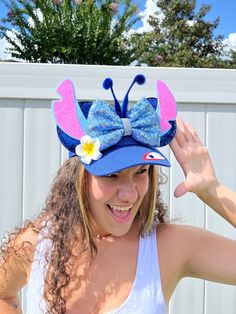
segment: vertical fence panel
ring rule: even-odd
[[[0,236],[5,232],[10,230],[17,226],[21,222],[22,214],[22,166],[23,144],[23,140],[22,136],[23,132],[23,112],[24,104],[23,100],[18,100],[0,99]]]
[[[235,138],[236,132],[236,106],[228,105],[221,106],[217,105],[218,106],[208,106],[207,136],[208,146],[211,153],[217,174],[220,180],[230,187],[236,192],[236,165],[235,161],[236,157],[236,142]],[[205,314],[211,313],[218,314],[234,314],[236,311],[236,288],[228,285],[221,285],[209,282],[206,282],[206,310]],[[208,208],[207,213],[207,228],[212,231],[220,234],[229,238],[236,239],[236,230],[230,225],[224,221],[216,214]]]
[[[44,202],[49,191],[52,179],[55,175],[60,163],[60,147],[59,142],[56,136],[55,126],[52,120],[51,113],[51,105],[50,101],[34,101],[26,101],[25,112],[24,145],[24,198],[23,217],[25,218],[37,215],[44,205]]]
[[[171,163],[172,163],[170,178],[170,208],[171,218],[178,223],[197,226],[204,228],[205,222],[205,207],[203,203],[193,195],[189,194],[177,199],[173,197],[174,190],[178,184],[182,182],[184,178],[182,171],[180,167],[172,155]],[[202,314],[204,310],[204,281],[189,279],[184,279],[179,284],[172,298],[170,305],[170,314],[181,314],[185,313],[198,314]],[[179,115],[186,121],[190,122],[196,130],[198,130],[199,135],[203,142],[205,141],[205,106],[200,104],[179,105],[178,108]]]

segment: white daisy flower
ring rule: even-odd
[[[80,157],[81,161],[86,164],[90,164],[92,160],[96,160],[100,159],[102,155],[99,150],[100,146],[100,142],[99,139],[95,138],[94,139],[89,136],[90,135],[84,135],[80,140],[81,144],[77,145],[75,149],[76,155]]]

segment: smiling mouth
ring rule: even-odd
[[[107,204],[109,205],[107,205],[112,215],[112,216],[116,221],[121,222],[126,222],[129,218],[132,206],[132,205],[128,207],[121,207],[115,206],[117,207]]]

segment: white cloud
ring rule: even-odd
[[[227,36],[229,37],[224,40],[224,44],[226,45],[228,50],[231,49],[236,50],[236,33],[231,33]]]
[[[148,25],[148,20],[150,16],[152,16],[159,11],[159,18],[161,19],[163,18],[163,14],[162,13],[157,7],[154,0],[147,0],[145,5],[145,9],[139,13],[139,15],[141,18],[142,23],[143,25],[134,32],[136,32],[141,33],[149,31],[151,31],[151,28],[149,24]]]
[[[223,43],[225,46],[222,56],[223,59],[228,60],[230,57],[230,53],[231,49],[235,51],[236,51],[236,33],[230,33],[227,38],[226,37],[223,41]]]
[[[187,25],[191,27],[197,22],[193,20],[187,20]]]
[[[10,54],[5,52],[6,48],[10,46],[9,45],[6,40],[7,39],[3,38],[1,39],[0,40],[0,60],[12,59]]]
[[[4,58],[4,44],[3,39],[0,39],[0,60]]]
[[[4,60],[11,59],[11,60],[24,61],[22,60],[11,57],[11,54],[5,52],[7,48],[11,48],[12,47],[11,44],[9,44],[5,38],[1,39],[0,40],[0,60]],[[16,34],[17,30],[13,28],[11,31],[7,31],[7,35],[15,42],[19,45],[20,44],[16,37],[15,32]],[[43,16],[42,12],[38,9],[36,9],[35,12],[39,19],[39,21],[41,21],[43,20]],[[30,16],[28,19],[28,21],[31,27],[34,27],[34,22]]]
[[[43,15],[41,10],[40,9],[36,9],[35,11],[34,9],[34,12],[38,18],[41,23],[43,20]],[[30,16],[28,19],[28,21],[31,27],[34,27],[35,25],[33,20]]]
[[[12,45],[4,38],[2,39],[0,39],[0,60],[11,60],[20,61],[24,61],[24,60],[12,57],[11,54],[6,52],[6,51],[8,48],[12,48]],[[17,30],[13,28],[12,30],[7,30],[7,34],[11,39],[12,40],[20,46],[20,42],[18,40],[16,36]]]

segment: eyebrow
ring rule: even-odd
[[[147,164],[143,164],[145,165],[141,165],[141,168],[140,166],[139,170],[145,167],[146,166],[150,166]]]
[[[107,174],[107,175],[118,174],[122,172],[124,170],[129,169],[128,168],[115,172]],[[140,167],[136,170],[140,170],[146,166],[151,166],[148,164],[143,164],[145,165],[140,165]]]
[[[151,166],[148,164],[143,164],[145,165],[140,165],[140,167],[136,170],[141,170],[143,168],[147,166]],[[116,172],[116,173],[120,173],[121,171],[120,172]]]

